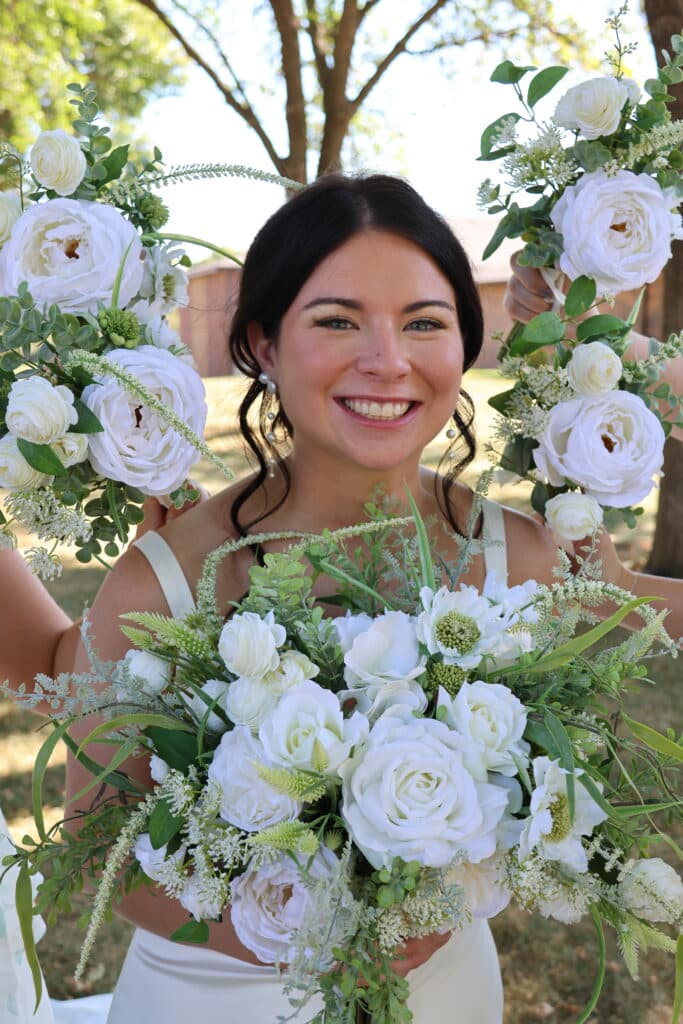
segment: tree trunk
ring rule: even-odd
[[[665,448],[664,474],[661,485],[654,541],[647,568],[650,573],[683,578],[683,532],[679,526],[683,508],[683,442],[668,439]],[[673,255],[664,272],[664,286],[662,328],[663,337],[683,329],[683,242],[673,242]],[[670,37],[683,29],[683,0],[645,0],[645,9],[652,41],[660,64],[662,49],[670,50]],[[673,118],[683,119],[683,87],[677,86],[669,89],[677,101],[670,107]]]

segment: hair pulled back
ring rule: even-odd
[[[258,471],[237,496],[231,508],[231,520],[239,536],[244,536],[248,528],[281,505],[289,492],[290,477],[287,464],[267,440],[267,434],[286,441],[294,434],[285,410],[275,402],[259,377],[261,370],[250,347],[247,334],[250,323],[260,323],[264,336],[276,344],[282,319],[306,281],[323,260],[361,230],[378,230],[395,234],[419,246],[432,259],[455,290],[458,321],[464,349],[464,370],[474,365],[483,341],[483,313],[467,255],[445,220],[436,213],[406,181],[388,175],[348,176],[330,173],[295,194],[271,216],[257,234],[245,258],[236,307],[229,335],[229,348],[233,364],[253,380],[238,410],[241,433],[258,462]],[[454,529],[458,528],[447,496],[456,477],[475,455],[475,443],[472,431],[473,407],[469,396],[461,391],[461,402],[453,415],[458,433],[453,445],[442,461],[447,467],[440,479],[442,511]],[[273,450],[285,487],[276,505],[244,524],[239,517],[242,506],[264,483],[268,470],[267,450]],[[249,423],[250,409],[260,399],[258,437]]]

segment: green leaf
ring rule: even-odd
[[[519,114],[512,112],[500,116],[486,127],[483,132],[480,141],[480,160],[493,160],[511,151],[514,147],[511,145],[494,148],[496,138],[499,134],[505,123],[511,120],[515,123],[519,122],[521,118]]]
[[[527,96],[527,104],[533,108],[537,102],[553,89],[558,82],[567,74],[568,68],[560,66],[552,66],[543,70],[534,76],[529,85]]]
[[[565,301],[565,311],[568,317],[578,317],[589,309],[595,301],[596,295],[596,284],[595,279],[582,275],[574,280],[568,291]]]
[[[550,709],[546,708],[544,714],[544,721],[547,729],[554,741],[559,754],[560,767],[564,769],[569,773],[566,777],[567,791],[570,819],[573,824],[575,811],[575,768],[573,752],[570,739],[562,722]]]
[[[103,162],[106,172],[106,182],[117,179],[128,161],[129,145],[127,144],[114,148]]]
[[[537,480],[532,490],[530,501],[533,509],[541,515],[545,517],[545,507],[550,497],[550,493],[548,487],[543,481]]]
[[[133,754],[139,745],[137,738],[132,737],[117,750],[114,756],[109,764],[100,768],[91,781],[88,783],[69,800],[70,804],[74,803],[80,799],[94,788],[103,783],[106,784],[111,775],[120,765],[124,761]]]
[[[78,755],[89,745],[101,737],[114,732],[118,729],[130,726],[136,726],[142,729],[152,726],[159,726],[165,729],[190,732],[191,726],[171,716],[149,712],[136,712],[128,714],[122,714],[102,723],[93,729],[81,742],[78,749]]]
[[[180,830],[184,821],[184,816],[173,814],[167,800],[161,800],[154,808],[149,818],[148,829],[151,844],[154,849],[159,849],[167,844]]]
[[[525,225],[519,207],[513,203],[509,210],[500,220],[492,236],[484,250],[481,258],[485,260],[493,254],[507,237],[514,238],[518,237],[524,233],[525,229]]]
[[[422,586],[429,588],[433,591],[437,590],[429,540],[424,522],[410,490],[406,488],[411,513],[415,522],[422,576]]]
[[[593,778],[587,771],[584,765],[584,770],[578,777],[579,781],[594,800],[608,816],[614,820],[619,820],[620,809],[616,809],[609,804],[605,797]]]
[[[155,751],[171,768],[186,773],[190,765],[196,762],[198,754],[198,750],[196,738],[193,734],[171,730],[156,726],[151,726],[144,730],[145,735],[151,739],[154,745]]]
[[[35,759],[32,776],[32,808],[34,820],[39,836],[43,840],[47,839],[44,822],[42,802],[43,781],[50,759],[55,748],[71,723],[69,720],[56,726],[54,730],[43,743]]]
[[[624,713],[622,717],[632,733],[653,750],[665,756],[670,757],[679,762],[683,762],[683,746],[647,725],[631,718]]]
[[[24,952],[31,971],[36,999],[34,1010],[35,1015],[41,1000],[43,984],[41,972],[36,950],[33,929],[33,897],[30,874],[27,863],[23,861],[20,866],[15,889],[15,901],[20,927]]]
[[[603,926],[597,906],[593,904],[590,909],[597,935],[599,955],[597,977],[588,1003],[581,1015],[577,1019],[576,1024],[587,1024],[597,1004],[604,984],[606,969],[606,946]]]
[[[534,463],[533,458],[533,451],[539,445],[535,439],[518,435],[507,442],[500,460],[500,466],[505,470],[516,474],[524,478]]]
[[[78,414],[78,419],[75,425],[69,428],[70,432],[79,433],[93,433],[102,432],[104,428],[96,415],[78,398],[74,398],[74,407]]]
[[[186,923],[173,932],[170,938],[174,941],[188,943],[202,944],[207,942],[209,938],[209,927],[207,922],[203,921],[200,922],[193,920]]]
[[[527,72],[536,70],[535,66],[517,66],[509,60],[505,60],[494,69],[489,81],[501,84],[513,84],[521,80]]]
[[[630,329],[628,323],[610,314],[599,314],[582,321],[577,327],[577,341],[583,341],[595,337],[601,337],[607,335],[614,334],[625,335]]]
[[[17,447],[31,467],[39,472],[52,476],[62,476],[66,474],[66,469],[58,457],[49,445],[34,443],[22,438],[17,438]]]
[[[597,170],[612,159],[612,154],[610,150],[600,142],[593,141],[579,140],[572,148],[573,155],[579,164],[588,172]]]
[[[675,986],[672,1013],[671,1024],[679,1024],[683,1011],[683,934],[678,936],[675,960]]]
[[[512,355],[523,355],[537,347],[542,347],[546,345],[555,344],[563,339],[565,335],[565,324],[555,312],[547,311],[536,316],[526,324],[522,332],[509,348]]]
[[[145,788],[122,773],[114,771],[102,779],[108,786],[125,792],[144,793]],[[103,766],[87,756],[84,752],[80,752],[77,744],[68,733],[64,733],[62,737],[66,745],[79,762],[94,775],[98,775],[101,771]]]
[[[492,396],[488,400],[488,404],[498,412],[505,416],[512,396],[517,391],[516,387],[514,387],[505,391]]]

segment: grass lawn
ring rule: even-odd
[[[577,1017],[590,993],[594,980],[596,947],[591,923],[567,928],[554,922],[532,919],[521,911],[508,910],[492,923],[500,954],[506,991],[505,1024],[568,1024]],[[72,918],[51,929],[39,946],[49,991],[58,999],[111,990],[123,959],[131,929],[118,919],[101,931],[90,971],[82,984],[76,987],[73,977],[83,933],[76,920],[89,903],[83,896]],[[607,978],[602,999],[589,1024],[669,1024],[672,1006],[673,964],[664,954],[651,954],[642,961],[640,982],[630,980],[610,937]],[[0,700],[0,803],[17,839],[31,831],[30,802],[32,764],[42,740],[38,717]],[[208,435],[213,448],[239,473],[245,466],[235,425],[235,409],[243,384],[239,378],[215,378],[207,381],[210,411]],[[653,665],[652,674],[658,684],[632,696],[629,712],[657,727],[680,729],[680,670],[674,661],[659,659]],[[71,616],[78,616],[101,582],[103,569],[80,565],[65,551],[65,572],[51,587],[56,598]],[[651,538],[655,502],[651,498],[637,533],[623,529],[616,537],[621,556],[637,567],[643,564]],[[485,442],[492,426],[485,399],[500,387],[494,371],[472,371],[465,381],[478,409],[477,432],[480,442]],[[63,816],[64,757],[56,753],[46,777],[46,823],[51,824]],[[522,487],[493,487],[490,496],[511,506],[527,509],[527,491]],[[212,467],[201,464],[195,476],[213,491],[223,486],[220,474]],[[488,463],[483,449],[465,477],[472,483]],[[435,463],[445,440],[439,437],[427,451],[427,461]]]

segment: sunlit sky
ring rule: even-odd
[[[488,82],[497,58],[462,49],[452,55],[458,70],[446,77],[437,62],[401,57],[371,95],[371,106],[391,131],[378,139],[377,150],[361,169],[402,174],[411,181],[432,205],[450,219],[477,215],[476,194],[477,184],[491,172],[493,166],[476,162],[481,131],[491,120],[516,107],[512,88]],[[227,106],[215,87],[201,71],[192,71],[181,94],[150,103],[140,125],[147,138],[161,149],[167,166],[199,162],[247,164],[268,171],[274,170],[258,138]],[[238,251],[245,249],[261,223],[282,202],[280,187],[236,179],[177,184],[164,193],[173,214],[166,230],[197,236]],[[611,38],[603,23],[615,5],[607,0],[555,0],[558,17],[570,11],[595,39],[598,56],[604,52]],[[639,41],[637,52],[629,58],[630,70],[640,83],[654,72],[654,56],[642,16],[636,11],[627,15],[628,39]],[[260,56],[258,41],[249,30],[248,12],[252,5],[241,5],[242,18],[235,18],[235,3],[229,5],[232,42],[243,48],[253,44],[256,70]],[[564,83],[540,111],[550,115]],[[195,260],[207,254],[191,248]]]

